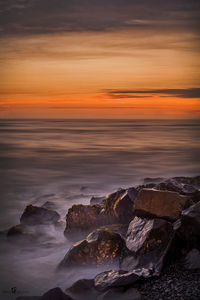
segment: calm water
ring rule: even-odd
[[[0,120],[0,154],[1,176],[0,184],[1,194],[1,218],[0,229],[18,223],[18,216],[26,205],[32,203],[42,204],[47,200],[52,200],[60,203],[64,211],[75,202],[89,202],[92,195],[104,195],[120,187],[126,187],[142,181],[143,177],[153,176],[195,175],[199,173],[200,161],[199,149],[200,143],[200,124],[199,120],[187,121],[149,121],[117,120],[10,120]]]
[[[200,143],[200,124],[199,120],[175,121],[167,121],[99,120],[0,120],[0,154],[1,174],[0,187],[1,191],[0,230],[2,230],[19,223],[19,218],[25,206],[31,203],[41,205],[48,200],[55,202],[59,213],[64,217],[69,207],[75,203],[88,203],[93,195],[105,195],[121,187],[128,187],[142,182],[144,177],[165,177],[179,175],[196,175],[200,173],[200,157],[199,153]],[[49,288],[56,286],[66,287],[66,283],[73,278],[73,274],[65,274],[60,277],[55,273],[55,267],[63,257],[70,245],[64,238],[60,236],[55,239],[53,248],[35,249],[30,249],[26,252],[5,243],[1,248],[0,258],[1,268],[1,299],[16,299],[6,292],[13,286],[17,286],[18,290],[27,295],[39,294]],[[90,277],[90,274],[79,274],[80,277]]]

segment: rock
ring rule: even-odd
[[[111,270],[109,271],[103,272],[97,275],[94,279],[94,284],[95,288],[99,291],[105,291],[111,288],[120,287],[122,287],[135,283],[139,278],[140,277],[133,272],[130,272],[121,270],[117,271],[115,270]]]
[[[68,294],[72,297],[79,300],[92,300],[97,299],[97,296],[101,294],[95,289],[94,284],[94,280],[92,279],[81,279],[74,283],[71,287],[66,290],[67,294]]]
[[[111,224],[114,223],[129,223],[132,218],[133,218],[134,212],[134,202],[138,193],[138,191],[134,188],[130,188],[127,190],[121,189],[114,193],[109,195],[104,201],[104,214],[109,221],[106,221]]]
[[[175,221],[180,217],[182,210],[183,210],[190,205],[190,200],[188,197],[177,194],[179,193],[168,191],[159,191],[152,189],[142,189],[139,193],[135,201],[135,214],[138,216],[147,217],[151,217],[164,218],[168,220]]]
[[[99,197],[97,197],[93,196],[90,201],[90,203],[91,205],[96,204],[103,205],[103,201],[107,198],[105,196]]]
[[[192,249],[186,256],[184,260],[184,267],[187,269],[200,269],[200,251],[196,249]]]
[[[197,203],[182,212],[181,217],[181,218],[175,229],[177,234],[180,239],[184,241],[185,245],[185,246],[189,251],[193,248],[200,250],[200,202]]]
[[[31,242],[35,242],[37,238],[37,237],[34,231],[29,227],[25,225],[20,224],[15,226],[14,226],[9,229],[7,233],[7,237],[10,239],[14,240],[16,242],[27,242],[27,243]]]
[[[124,239],[126,238],[126,234],[128,229],[128,224],[109,224],[107,225],[101,226],[100,229],[112,231],[112,232],[120,234]]]
[[[124,292],[122,289],[122,291],[119,289],[110,289],[103,294],[98,297],[97,300],[131,300],[141,300],[141,294],[134,288],[130,288]]]
[[[103,208],[99,205],[84,205],[81,204],[77,205],[73,205],[68,211],[66,218],[66,226],[64,234],[67,237],[73,238],[73,235],[80,236],[87,234],[101,225],[102,219],[100,215],[101,209]]]
[[[174,232],[172,224],[164,220],[160,219],[148,220],[135,217],[129,225],[127,234],[126,245],[127,249],[123,250],[120,268],[127,271],[133,271],[140,276],[148,277],[153,275],[157,276],[160,275],[167,253],[171,245],[172,240],[174,236]]]
[[[97,265],[101,265],[105,264],[109,266],[119,262],[119,256],[124,245],[124,241],[119,234],[106,230],[102,230],[98,229],[87,236],[87,238],[73,245],[59,265],[59,267],[67,267]]]
[[[54,288],[45,293],[41,298],[41,300],[73,300],[72,298],[64,293],[63,292],[60,288],[56,287],[58,288]]]
[[[20,296],[15,299],[17,300],[41,300],[41,297],[37,296]]]
[[[198,189],[192,185],[186,184],[187,183],[182,183],[174,179],[169,179],[156,185],[155,189],[160,190],[162,190],[173,191],[183,195],[187,195],[190,196],[198,192]]]
[[[56,224],[56,222],[60,219],[60,215],[55,211],[50,210],[42,207],[32,206],[34,205],[31,205],[27,206],[20,219],[21,224],[30,225],[34,226],[37,225],[41,224],[44,225]]]
[[[193,177],[175,177],[171,179],[177,180],[176,181],[181,183],[186,184],[192,185],[198,188],[200,188],[200,176],[197,176]]]

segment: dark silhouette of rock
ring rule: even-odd
[[[107,198],[105,196],[99,197],[97,197],[93,196],[90,201],[90,203],[91,205],[96,204],[103,205],[103,201]]]
[[[87,238],[73,245],[59,265],[59,267],[87,266],[94,265],[101,265],[105,264],[109,266],[114,264],[114,263],[118,262],[119,256],[124,245],[124,241],[119,234],[106,230],[102,230],[98,229],[87,236]]]
[[[177,180],[176,181],[181,183],[186,184],[192,185],[198,188],[200,188],[200,176],[197,176],[193,177],[175,177],[171,179]]]
[[[185,210],[182,212],[180,221],[176,223],[176,233],[181,240],[184,241],[185,248],[190,251],[192,248],[196,248],[200,251],[200,202],[198,202]]]
[[[15,299],[17,300],[41,300],[41,297],[37,296],[20,296]]]
[[[35,242],[37,239],[37,237],[34,231],[29,227],[25,225],[21,224],[14,226],[9,229],[7,233],[7,237],[10,239],[14,240],[16,242],[27,242],[27,243],[31,242]]]
[[[54,210],[56,208],[56,204],[55,203],[50,201],[46,201],[42,206],[42,207],[50,210]]]
[[[168,251],[171,245],[172,240],[174,236],[174,232],[172,224],[164,220],[160,219],[148,220],[135,217],[129,225],[127,234],[126,245],[127,249],[124,249],[123,252],[120,267],[122,270],[133,271],[140,276],[148,277],[155,275],[159,275],[161,271]]]
[[[111,288],[120,287],[126,286],[135,283],[139,278],[140,277],[133,272],[131,272],[120,270],[118,271],[112,270],[104,272],[103,272],[97,275],[94,279],[94,285],[97,290],[101,291],[105,291]]]
[[[177,220],[180,216],[182,211],[191,204],[190,199],[186,196],[179,195],[178,193],[169,191],[159,191],[152,189],[142,189],[139,193],[135,201],[135,214],[138,216],[147,217],[151,217],[164,218],[173,221]]]
[[[81,279],[74,283],[71,287],[66,290],[66,293],[73,297],[73,298],[81,300],[92,300],[97,299],[98,295],[100,295],[100,293],[95,289],[94,284],[94,280],[92,279]]]
[[[61,289],[57,287],[58,288],[54,288],[45,293],[41,298],[41,300],[72,300],[74,299],[64,293]]]
[[[155,189],[160,190],[162,190],[173,191],[183,195],[187,195],[190,196],[198,192],[198,190],[195,186],[184,183],[182,183],[174,179],[169,179],[156,185]]]
[[[109,289],[109,290],[105,292],[96,299],[99,300],[142,300],[141,295],[135,288],[131,288],[125,291],[123,289],[117,288],[112,288],[114,289]]]
[[[186,256],[184,260],[184,267],[187,269],[200,269],[200,251],[196,249],[192,249]]]
[[[74,233],[76,237],[82,234],[84,235],[99,227],[99,225],[101,225],[102,220],[100,214],[100,212],[102,208],[100,205],[84,205],[81,204],[77,205],[73,205],[68,211],[66,218],[66,226],[64,234],[67,237],[73,238]]]
[[[21,224],[29,225],[33,226],[41,224],[45,225],[56,224],[56,222],[60,219],[60,215],[55,211],[50,210],[42,207],[32,206],[34,205],[30,205],[28,206],[27,206],[20,219]]]

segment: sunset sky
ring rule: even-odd
[[[56,0],[0,0],[0,118],[143,118],[158,118],[173,119],[180,118],[200,118],[200,61],[199,57],[200,41],[200,0]]]

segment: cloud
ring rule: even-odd
[[[120,98],[118,99],[125,98],[138,98],[151,97],[155,95],[158,95],[162,97],[169,97],[188,98],[200,98],[200,88],[189,88],[187,89],[159,89],[139,90],[111,90],[107,91],[107,95],[113,98]]]
[[[32,34],[44,33],[67,32],[100,31],[117,30],[125,28],[132,28],[138,30],[145,28],[156,28],[160,31],[160,27],[177,28],[184,30],[191,27],[200,29],[199,15],[200,9],[199,1],[167,0],[169,1],[158,0],[84,0],[21,0],[0,0],[0,25],[3,29],[0,35]]]

